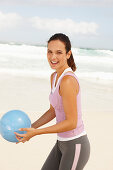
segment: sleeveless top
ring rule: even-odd
[[[53,107],[55,109],[56,119],[56,123],[58,123],[64,120],[65,120],[65,114],[63,106],[62,97],[59,93],[59,89],[60,83],[63,77],[67,75],[73,76],[77,80],[79,87],[79,91],[77,95],[77,125],[75,129],[64,132],[57,133],[57,139],[63,141],[71,140],[77,138],[86,134],[85,130],[84,129],[84,125],[82,120],[81,103],[81,95],[79,82],[77,77],[74,73],[70,67],[64,70],[64,71],[59,78],[57,82],[56,87],[55,85],[57,74],[57,72],[55,72],[53,76],[52,87],[51,92],[49,96],[50,103]]]

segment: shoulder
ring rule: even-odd
[[[79,91],[79,87],[78,80],[73,76],[69,75],[65,75],[62,79],[60,85],[61,92],[62,91],[66,91],[70,89],[73,91],[73,90],[77,92],[77,95]],[[74,73],[73,72],[73,74],[74,74]]]

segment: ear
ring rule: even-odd
[[[72,51],[71,53],[71,49],[67,54],[67,57],[65,58],[69,59],[71,55]]]

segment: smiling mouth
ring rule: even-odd
[[[59,62],[50,61],[51,63],[51,64],[55,65],[59,63]]]

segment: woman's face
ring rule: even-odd
[[[48,43],[47,54],[48,61],[52,69],[59,70],[59,69],[68,67],[67,60],[70,56],[70,52],[69,51],[66,55],[66,51],[64,43],[59,40],[53,40]]]

